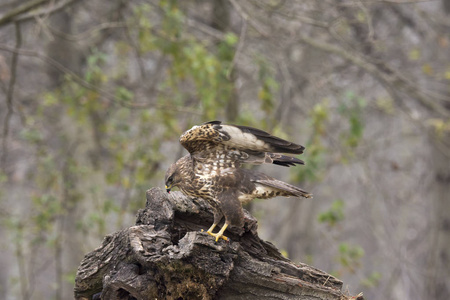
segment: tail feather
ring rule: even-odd
[[[268,156],[272,159],[272,163],[278,165],[287,167],[294,166],[298,164],[304,165],[305,164],[304,161],[301,160],[294,157],[278,154],[272,153],[268,153]]]
[[[282,196],[291,196],[308,198],[312,198],[312,194],[309,193],[303,190],[298,187],[292,185],[279,180],[273,179],[261,179],[259,180],[254,180],[254,182],[283,192]]]

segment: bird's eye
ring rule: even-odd
[[[168,183],[172,183],[173,181],[173,176],[170,176],[167,180]]]

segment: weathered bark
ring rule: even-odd
[[[342,282],[330,275],[304,264],[295,264],[282,256],[276,248],[270,243],[260,240],[257,234],[257,221],[246,212],[245,228],[232,228],[225,233],[232,240],[215,242],[212,237],[201,231],[211,225],[213,218],[206,203],[200,199],[191,200],[179,192],[167,193],[157,187],[147,191],[147,199],[146,208],[139,211],[136,226],[131,227],[107,236],[100,247],[85,256],[78,269],[75,288],[75,299],[264,299],[348,299],[341,292]]]

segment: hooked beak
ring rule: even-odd
[[[167,185],[165,186],[167,193],[170,193],[171,187],[168,187]]]

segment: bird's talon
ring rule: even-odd
[[[205,232],[215,238],[215,242],[218,242],[219,238],[224,239],[222,240],[228,241],[229,239],[225,236],[219,232],[220,233],[215,233],[217,234],[210,232],[212,231],[207,231]],[[202,231],[203,233],[203,230]]]
[[[217,235],[213,235],[217,238],[215,238],[215,242],[218,242],[219,238],[220,238],[226,241],[227,243],[229,240],[226,236],[220,235],[222,236]]]

